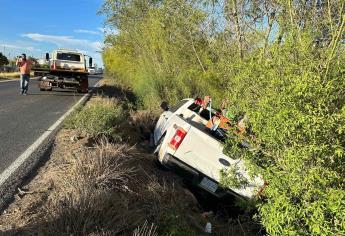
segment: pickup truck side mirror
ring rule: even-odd
[[[168,111],[169,109],[168,103],[165,101],[163,101],[160,106],[163,111]]]
[[[93,61],[91,57],[89,59],[89,67],[92,67],[93,65]]]
[[[46,53],[46,61],[49,61],[50,57],[49,53]]]

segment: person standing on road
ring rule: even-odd
[[[22,54],[22,56],[17,59],[16,65],[20,67],[20,93],[23,95],[27,95],[28,90],[29,86],[30,74],[31,65],[32,65],[31,61],[26,59],[26,54]]]

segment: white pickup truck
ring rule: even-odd
[[[194,99],[184,99],[175,106],[170,109],[166,109],[161,115],[154,129],[154,143],[156,148],[154,152],[158,157],[159,162],[165,166],[178,172],[183,174],[186,179],[196,184],[201,188],[218,197],[223,197],[224,195],[231,194],[244,199],[252,199],[264,185],[263,181],[260,177],[250,178],[243,161],[233,159],[223,153],[223,142],[209,131],[211,130],[205,126],[215,112],[212,108],[208,107],[201,112],[200,111],[201,106],[196,104]],[[229,168],[235,165],[242,176],[248,180],[248,184],[242,188],[233,188],[229,189],[220,187],[221,171]]]

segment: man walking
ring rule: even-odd
[[[17,60],[16,65],[20,67],[20,91],[22,95],[27,95],[29,85],[30,75],[30,69],[32,64],[31,61],[27,60],[26,58],[26,54],[22,54],[22,56]]]

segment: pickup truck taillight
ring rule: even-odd
[[[180,145],[185,137],[187,133],[184,129],[180,128],[177,128],[176,132],[173,137],[169,143],[169,147],[170,147],[175,150],[177,150]]]

